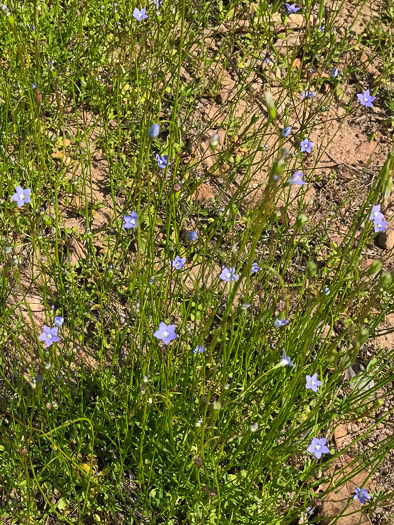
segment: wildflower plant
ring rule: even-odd
[[[0,189],[1,238],[0,479],[1,516],[6,522],[101,523],[288,524],[320,519],[317,501],[344,486],[362,469],[372,474],[382,466],[394,444],[392,432],[374,441],[376,428],[392,427],[385,399],[392,394],[394,352],[374,338],[391,330],[382,322],[393,310],[393,282],[387,252],[382,252],[368,268],[361,263],[391,224],[390,188],[394,157],[391,152],[380,169],[375,161],[357,166],[357,178],[345,185],[338,167],[348,159],[337,158],[331,174],[320,164],[331,139],[325,132],[336,122],[335,104],[347,105],[340,124],[378,101],[367,88],[358,56],[363,44],[333,34],[340,10],[283,4],[224,2],[156,1],[140,4],[70,1],[66,2],[9,4],[0,10],[2,57],[0,160],[3,180]],[[360,511],[385,501],[387,493],[359,487],[346,500]],[[353,455],[350,465],[341,464],[335,429],[350,422],[359,428],[344,452]],[[379,80],[380,98],[389,97],[392,65],[386,58]],[[290,44],[294,19],[302,24],[302,46]],[[341,220],[342,242],[331,240]],[[344,102],[342,86],[345,82],[353,95]],[[319,205],[306,199],[313,188]]]

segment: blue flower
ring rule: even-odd
[[[158,154],[156,154],[157,164],[160,169],[165,169],[166,166],[171,164],[172,163],[168,162],[168,155],[165,155],[161,156]]]
[[[295,366],[292,362],[289,356],[286,355],[286,351],[284,350],[282,354],[282,358],[279,364],[282,366],[288,366],[295,367]]]
[[[196,354],[205,352],[206,348],[204,346],[200,346],[198,345],[194,348],[193,353]]]
[[[37,89],[37,84],[35,83],[32,84],[32,88],[33,90]]]
[[[304,152],[311,153],[314,143],[308,140],[310,139],[306,138],[301,142],[300,147],[301,145],[301,152]]]
[[[288,137],[290,134],[292,130],[291,126],[288,126],[284,128],[281,132],[281,136],[284,138]]]
[[[169,325],[167,326],[164,322],[160,322],[159,327],[159,329],[153,334],[155,338],[156,338],[162,341],[167,345],[173,340],[177,338],[178,337],[176,333],[175,332],[176,325]]]
[[[326,286],[323,290],[323,293],[328,296],[329,294],[330,296],[330,289],[327,287]]]
[[[136,211],[134,211],[129,215],[125,215],[123,219],[124,220],[124,224],[123,225],[125,229],[136,228],[138,225],[138,216]]]
[[[318,27],[318,29],[320,32],[324,32],[325,30],[326,29],[322,26]]]
[[[316,393],[318,389],[318,387],[322,385],[322,383],[321,381],[317,379],[318,375],[317,373],[312,376],[306,375],[306,389],[311,389],[312,391]]]
[[[148,136],[153,139],[154,138],[158,137],[160,132],[160,125],[158,124],[154,124],[149,128],[148,132]]]
[[[316,92],[309,92],[308,90],[301,93],[302,97],[302,99],[306,99],[304,98],[310,99],[314,98],[316,96]]]
[[[371,96],[370,91],[369,89],[362,94],[357,94],[357,96],[360,102],[363,106],[369,107],[373,107],[372,104],[376,97]]]
[[[223,267],[219,278],[227,282],[230,282],[238,279],[238,275],[235,274],[235,268],[231,268]]]
[[[275,318],[274,325],[276,327],[282,327],[286,325],[289,321],[284,318],[282,319],[277,318],[276,320]]]
[[[286,2],[286,6],[287,8],[288,14],[293,14],[297,12],[297,11],[301,9],[297,7],[296,8],[295,4],[287,4]]]
[[[338,76],[339,72],[338,68],[334,68],[331,74],[332,79],[333,78],[336,78]]]
[[[381,205],[379,204],[372,207],[371,214],[369,220],[378,221],[385,219],[383,213],[379,210],[381,209]]]
[[[358,499],[362,505],[366,503],[367,501],[371,499],[371,495],[369,495],[367,489],[361,489],[358,487],[356,487],[355,490],[355,495],[353,499],[356,500]]]
[[[31,189],[27,189],[23,190],[23,188],[17,185],[16,189],[16,193],[11,196],[11,200],[12,200],[17,203],[18,207],[22,207],[25,204],[27,204],[31,202],[30,193],[31,195]]]
[[[321,459],[322,454],[329,453],[329,449],[326,445],[327,440],[324,438],[319,439],[317,438],[313,438],[311,444],[308,446],[307,451],[313,454],[317,459]]]
[[[60,316],[56,316],[54,320],[54,322],[55,326],[59,328],[63,325],[64,321],[64,318]]]
[[[383,220],[374,220],[374,229],[375,233],[387,231],[386,230],[388,222],[382,219]]]
[[[255,261],[254,263],[252,263],[251,267],[251,271],[252,275],[254,273],[258,273],[256,272],[261,271],[261,269]]]
[[[146,14],[146,8],[139,10],[136,6],[133,12],[133,16],[137,21],[141,21],[147,18],[148,17]]]
[[[289,178],[287,181],[287,184],[292,185],[303,185],[307,183],[303,180],[303,172],[301,171],[295,171]]]
[[[39,340],[44,341],[48,349],[53,343],[55,343],[59,341],[59,337],[57,336],[58,332],[58,327],[50,328],[48,326],[44,326],[43,332],[38,338]]]
[[[177,255],[173,261],[171,262],[170,263],[171,266],[177,270],[178,270],[182,269],[185,265],[186,261],[186,257],[182,258]]]
[[[192,242],[198,239],[198,236],[196,232],[194,231],[190,231],[187,235],[187,239],[191,242]]]

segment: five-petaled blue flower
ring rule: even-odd
[[[360,102],[363,106],[369,107],[373,107],[372,104],[376,97],[371,96],[370,91],[369,89],[362,94],[357,94],[357,96]]]
[[[193,353],[196,354],[205,352],[206,348],[203,346],[198,345],[194,348]]]
[[[186,261],[186,257],[181,258],[181,257],[177,255],[173,261],[171,262],[170,263],[171,266],[177,270],[178,270],[182,269],[185,265]]]
[[[286,355],[286,351],[284,350],[282,354],[282,358],[279,364],[282,366],[288,366],[295,367],[294,363],[291,361],[290,357]]]
[[[59,328],[63,325],[64,322],[64,318],[61,316],[56,316],[54,320],[54,322],[55,326]]]
[[[16,188],[16,193],[11,196],[11,200],[15,201],[17,203],[18,207],[22,207],[25,204],[27,204],[31,202],[30,193],[31,195],[31,189],[28,189],[30,188],[24,190],[22,187],[18,186]]]
[[[387,231],[386,230],[388,222],[382,219],[383,220],[375,220],[374,223],[374,229],[375,233]]]
[[[160,169],[164,169],[166,166],[171,164],[172,163],[168,162],[168,155],[165,155],[161,156],[158,154],[156,154],[157,164]]]
[[[284,318],[282,319],[277,318],[276,320],[275,318],[274,325],[276,327],[282,327],[286,325],[289,321]]]
[[[156,123],[151,126],[148,131],[148,136],[153,139],[158,137],[160,132],[160,125]]]
[[[32,84],[32,88],[33,90],[37,89],[37,84],[35,83]]]
[[[159,329],[153,334],[155,338],[156,338],[162,341],[167,345],[173,340],[177,338],[178,337],[176,333],[175,332],[176,325],[169,325],[167,326],[164,322],[160,322],[159,327]]]
[[[235,274],[235,268],[231,268],[223,267],[219,278],[227,282],[230,282],[238,279],[238,275]]]
[[[322,385],[322,383],[321,381],[317,379],[318,375],[317,373],[312,376],[306,375],[306,389],[311,389],[312,391],[316,393],[318,389],[318,387]]]
[[[125,229],[136,228],[138,225],[138,216],[136,211],[132,211],[130,215],[125,215],[123,219],[124,220],[124,224],[123,225]]]
[[[292,185],[303,185],[307,183],[303,180],[303,172],[301,171],[295,171],[289,178],[287,181],[287,184]]]
[[[161,4],[163,3],[159,0],[153,0],[154,3],[157,9],[159,9],[160,4]]]
[[[196,232],[194,231],[190,231],[187,235],[187,237],[188,241],[192,242],[198,239],[198,236]]]
[[[256,262],[254,262],[255,263],[252,263],[251,268],[251,272],[252,274],[254,273],[258,273],[256,272],[261,271],[261,266],[260,268]]]
[[[297,12],[297,11],[301,9],[295,6],[297,5],[293,4],[287,4],[286,2],[286,6],[287,8],[288,14],[293,14]]]
[[[384,219],[384,215],[383,214],[380,210],[381,209],[381,205],[379,204],[374,206],[373,206],[371,211],[370,220],[376,221],[375,220],[381,221],[380,220]]]
[[[301,93],[302,99],[306,99],[304,98],[310,99],[314,98],[316,96],[316,92],[309,92],[308,90]]]
[[[146,14],[146,8],[139,10],[136,6],[133,12],[133,16],[136,20],[141,21],[147,18],[148,17]]]
[[[318,29],[320,32],[324,32],[325,30],[326,29],[322,26],[318,27]]]
[[[317,439],[319,438],[313,438],[311,444],[308,446],[307,451],[313,454],[314,454],[317,459],[320,459],[323,453],[324,454],[329,453],[329,449],[326,445],[327,439],[325,438]]]
[[[288,137],[290,134],[292,130],[291,126],[288,126],[284,128],[281,132],[281,136],[284,138]]]
[[[51,328],[47,326],[44,326],[43,331],[43,333],[37,338],[40,340],[44,342],[45,342],[46,346],[49,347],[54,343],[58,342],[59,341],[59,337],[57,336],[58,332],[58,327],[54,326],[56,327]]]
[[[367,501],[371,499],[371,495],[369,495],[367,489],[361,489],[358,487],[356,487],[355,490],[355,495],[353,499],[356,500],[358,499],[362,505],[366,503]]]
[[[311,153],[314,143],[308,140],[310,139],[306,138],[300,143],[301,148],[301,152],[304,152]]]
[[[338,68],[334,68],[331,74],[332,79],[333,78],[336,78],[337,77],[339,73],[339,69]]]

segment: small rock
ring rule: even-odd
[[[276,50],[281,56],[285,56],[289,53],[291,53],[293,49],[296,45],[300,43],[300,35],[295,33],[291,33],[285,38],[279,39],[275,42],[274,46]]]
[[[391,250],[394,246],[394,228],[392,227],[388,227],[386,231],[380,233],[380,234],[378,238],[378,245],[384,249]]]
[[[195,191],[191,196],[191,198],[198,202],[201,206],[202,205],[214,198],[214,195],[209,185],[205,183],[202,183]]]
[[[359,156],[360,155],[366,159],[371,156],[374,152],[377,146],[377,142],[376,141],[372,141],[370,142],[365,142],[360,145],[356,148],[356,152]]]
[[[292,14],[288,16],[287,21],[287,27],[291,29],[298,29],[304,26],[305,24],[305,20],[304,15],[300,14]]]

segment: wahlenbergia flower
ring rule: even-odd
[[[282,319],[277,318],[276,320],[275,318],[274,325],[276,327],[282,327],[286,325],[289,321],[284,318]]]
[[[255,261],[254,263],[252,263],[251,267],[251,271],[252,275],[254,273],[258,273],[256,272],[261,271],[261,269]]]
[[[383,220],[374,220],[374,229],[375,233],[387,231],[386,230],[388,222],[382,219]]]
[[[182,269],[185,265],[186,261],[186,257],[181,258],[181,257],[177,255],[174,260],[170,262],[170,265],[177,270],[178,270]]]
[[[154,124],[149,128],[148,132],[148,136],[153,139],[158,137],[160,132],[160,125],[158,124]]]
[[[316,393],[318,389],[318,387],[322,385],[322,383],[321,381],[317,379],[318,375],[317,373],[312,376],[307,375],[306,378],[306,389],[310,389],[314,392]]]
[[[230,282],[238,279],[238,275],[235,274],[235,268],[231,268],[223,267],[219,278],[227,282]]]
[[[25,204],[27,204],[31,202],[30,193],[31,195],[31,190],[32,189],[28,188],[24,190],[21,186],[17,186],[16,189],[16,193],[11,196],[11,200],[15,201],[17,203],[18,207],[22,207]]]
[[[302,99],[306,99],[304,98],[310,99],[314,98],[316,96],[316,92],[309,92],[308,90],[301,93]]]
[[[287,184],[292,185],[303,185],[307,183],[303,180],[303,172],[301,171],[295,171],[289,178],[287,181]]]
[[[139,10],[136,6],[133,12],[133,16],[137,21],[141,21],[147,18],[148,17],[146,14],[146,8]]]
[[[54,322],[55,326],[59,328],[63,325],[64,322],[64,318],[61,316],[56,316],[54,320]]]
[[[37,338],[40,340],[44,342],[45,342],[46,346],[49,347],[54,343],[58,342],[59,341],[58,332],[58,327],[54,326],[56,327],[51,328],[47,326],[44,326],[43,331],[43,333]]]
[[[374,221],[377,220],[379,221],[384,219],[384,215],[383,214],[380,210],[381,209],[381,205],[379,204],[374,206],[373,205],[371,212],[370,217],[369,219]]]
[[[313,438],[311,444],[308,446],[307,451],[313,454],[318,459],[320,459],[323,453],[324,454],[329,453],[329,450],[326,445],[327,440],[324,438],[319,439],[317,438]]]
[[[301,148],[301,152],[304,152],[311,153],[314,143],[308,140],[310,139],[306,138],[300,143]]]
[[[293,4],[287,4],[286,2],[286,6],[287,8],[288,14],[293,14],[297,12],[297,11],[301,9],[295,6],[297,5]]]
[[[368,107],[373,107],[372,104],[376,97],[371,96],[370,91],[369,89],[362,94],[357,94],[357,96],[361,104],[362,105]]]
[[[367,501],[371,499],[371,495],[369,495],[367,489],[361,489],[358,487],[356,487],[355,490],[355,495],[353,499],[355,500],[359,500],[362,505],[366,503]]]
[[[124,224],[123,225],[125,229],[136,228],[138,225],[138,216],[136,211],[132,211],[130,215],[125,215],[123,219],[124,220]]]
[[[159,329],[153,334],[155,338],[156,338],[162,341],[167,345],[173,340],[177,338],[178,337],[176,333],[175,332],[176,325],[169,325],[167,326],[164,322],[160,322],[159,327]]]
[[[292,128],[291,126],[288,126],[284,128],[281,132],[281,136],[284,138],[288,137],[291,134]]]
[[[198,236],[196,232],[194,231],[190,231],[187,235],[187,237],[188,241],[192,242],[198,239]]]
[[[172,163],[168,162],[168,155],[165,155],[161,156],[158,154],[156,154],[157,164],[160,169],[165,169],[166,166],[171,164]]]
[[[325,30],[326,29],[322,26],[319,26],[318,29],[320,32],[324,32]]]
[[[291,361],[290,357],[286,355],[286,351],[284,350],[282,354],[282,358],[279,364],[282,366],[288,366],[295,367],[294,363]]]
[[[336,78],[337,77],[339,73],[339,69],[338,68],[334,68],[331,74],[332,79],[333,78]]]
[[[194,348],[193,353],[196,354],[205,352],[206,348],[203,346],[198,345]]]

